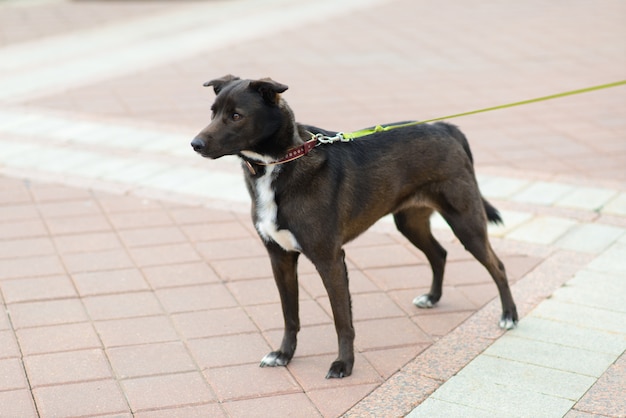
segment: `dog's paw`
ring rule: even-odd
[[[506,330],[510,330],[515,328],[517,324],[517,317],[515,317],[511,314],[504,313],[506,314],[503,314],[499,322],[499,327],[502,329]]]
[[[341,378],[346,377],[351,375],[352,371],[352,365],[348,365],[345,361],[337,360],[332,363],[330,368],[326,376],[326,379],[337,378]]]
[[[413,304],[417,307],[420,308],[424,308],[426,309],[431,308],[435,305],[434,304],[429,294],[424,294],[422,295],[417,297],[413,300]]]
[[[291,357],[286,354],[279,351],[275,351],[269,353],[261,360],[260,367],[268,367],[285,366],[290,362]]]

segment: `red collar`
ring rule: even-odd
[[[293,161],[308,154],[311,150],[317,146],[319,142],[317,136],[312,134],[312,138],[311,139],[296,147],[289,149],[284,157],[276,161],[270,162],[253,161],[254,164],[265,166],[277,165]],[[246,158],[243,159],[248,169],[252,175],[256,175],[256,171],[252,165],[252,163]]]

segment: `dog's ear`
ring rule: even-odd
[[[215,79],[204,83],[203,86],[207,87],[212,86],[216,95],[223,89],[223,87],[233,81],[240,80],[240,78],[229,74],[225,76],[218,79]]]
[[[264,78],[259,80],[254,80],[250,82],[250,88],[259,92],[263,98],[266,102],[274,105],[278,103],[279,99],[279,94],[287,90],[288,86],[277,82],[269,78]]]

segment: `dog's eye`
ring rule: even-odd
[[[239,121],[242,117],[241,115],[237,113],[233,113],[231,116],[231,119],[234,121]]]

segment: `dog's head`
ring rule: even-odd
[[[212,86],[216,95],[212,108],[211,123],[201,131],[191,143],[193,149],[204,157],[217,158],[227,155],[236,155],[244,151],[254,151],[266,139],[275,134],[284,122],[280,105],[280,93],[284,92],[289,87],[268,78],[257,80],[243,80],[230,74],[221,78],[206,82],[204,86]]]

